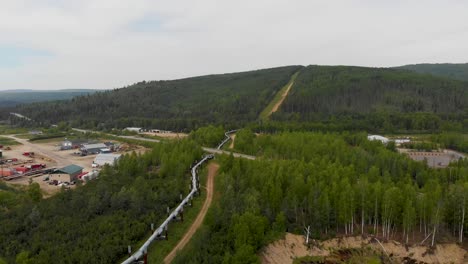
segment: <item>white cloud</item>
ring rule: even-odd
[[[466,25],[467,1],[399,1],[353,1],[337,0],[321,1],[303,0],[287,1],[283,0],[219,1],[212,0],[186,1],[182,0],[164,1],[138,0],[127,1],[107,0],[86,0],[76,1],[54,0],[43,1],[33,0],[0,0],[0,46],[6,45],[45,51],[53,56],[22,58],[23,65],[9,68],[0,67],[0,89],[30,88],[34,89],[99,88],[105,89],[119,87],[143,80],[168,79],[206,74],[237,71],[294,64],[331,64],[377,66],[390,66],[423,62],[468,62],[468,29]]]

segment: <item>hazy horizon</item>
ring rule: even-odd
[[[41,90],[81,89],[108,89],[119,88],[144,80],[169,80],[203,75],[245,71],[289,65],[341,65],[375,67],[390,67],[423,63],[468,63],[468,27],[465,22],[468,2],[456,1],[394,1],[388,2],[335,0],[323,2],[301,0],[291,1],[267,0],[230,2],[210,0],[158,2],[147,0],[123,1],[97,0],[83,0],[78,2],[60,1],[38,1],[27,0],[22,2],[10,1],[3,3],[0,12],[0,90],[24,89]]]
[[[105,90],[109,90],[122,88],[131,85],[137,82],[125,84],[120,87],[102,88],[59,88],[55,89],[41,88],[28,88],[8,89],[4,89],[0,86],[0,92],[18,92],[22,91],[35,92],[59,91],[82,90],[94,90],[92,91],[100,90],[104,91]],[[136,82],[147,81],[155,81],[172,80],[188,78],[196,77],[206,75],[210,75],[230,73],[236,73],[234,72],[220,72],[218,73],[210,73],[201,75],[193,76],[183,76],[178,78],[170,79],[152,79],[140,80]],[[374,67],[376,68],[390,68],[409,65],[424,64],[468,64],[468,63],[447,63],[443,62],[441,63],[413,63],[404,65],[400,65],[388,67]],[[347,65],[321,65],[324,66],[347,66],[368,67],[373,67],[371,66]],[[290,65],[284,65],[280,66],[266,67],[268,68],[272,68],[286,66]],[[247,71],[251,71],[258,70],[266,68],[261,68],[257,69],[244,70]],[[307,66],[306,64],[302,66]]]

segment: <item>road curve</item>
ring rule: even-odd
[[[218,164],[212,162],[208,166],[208,173],[206,191],[207,191],[207,195],[203,205],[200,211],[195,220],[190,227],[183,237],[168,255],[164,258],[164,263],[168,264],[171,263],[179,251],[183,249],[201,225],[213,200],[214,186],[214,178],[217,174],[219,168]]]

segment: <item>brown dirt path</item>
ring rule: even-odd
[[[211,204],[213,199],[214,185],[214,178],[217,174],[219,167],[220,166],[216,163],[211,162],[208,166],[208,171],[207,184],[206,188],[207,194],[206,199],[200,211],[195,220],[183,237],[170,253],[165,257],[164,262],[165,264],[171,263],[179,251],[183,249],[201,225]]]
[[[231,136],[230,134],[231,140],[229,147],[231,149],[235,148],[234,147],[234,144],[236,136],[236,134],[232,134]]]
[[[281,95],[281,99],[274,105],[272,109],[268,115],[269,116],[271,116],[271,114],[277,111],[287,96],[290,90],[294,83],[295,82],[291,82],[284,93]]]

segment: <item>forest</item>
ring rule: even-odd
[[[468,82],[465,82],[393,69],[334,66],[308,66],[300,72],[291,91],[278,111],[272,115],[273,120],[281,121],[317,122],[327,124],[347,125],[347,129],[357,129],[376,128],[386,132],[417,131],[427,131],[431,132],[445,130],[468,131],[467,115],[468,99]]]
[[[461,64],[449,63],[441,63],[437,64],[417,64],[401,66],[396,68],[409,70],[420,73],[431,74],[437,76],[460,80],[464,81],[468,81],[468,63]]]
[[[71,191],[63,190],[52,198],[43,199],[38,183],[33,183],[25,190],[17,190],[0,182],[0,264],[3,260],[9,263],[115,263],[121,261],[126,255],[128,245],[136,246],[144,237],[149,235],[151,222],[157,225],[165,218],[167,207],[175,207],[179,201],[179,194],[186,194],[189,190],[189,166],[202,155],[201,149],[192,140],[182,140],[177,142],[154,145],[152,150],[142,155],[130,154],[123,157],[115,167],[105,167],[100,171],[99,179],[90,182]]]
[[[46,126],[64,121],[72,126],[106,131],[132,126],[164,129],[185,132],[209,125],[222,125],[227,128],[242,127],[246,125],[259,125],[276,126],[259,119],[259,115],[273,99],[279,90],[297,73],[297,77],[287,97],[277,112],[273,113],[270,122],[278,122],[301,127],[301,129],[319,129],[323,131],[367,131],[375,133],[438,133],[446,131],[468,132],[468,82],[412,72],[408,70],[389,68],[373,68],[342,66],[320,66],[312,65],[307,67],[291,66],[238,73],[205,76],[169,81],[144,81],[122,88],[74,98],[67,101],[59,101],[22,105],[0,111],[0,119],[9,119],[8,112],[18,112],[34,120],[32,123],[21,119],[10,117],[10,121],[15,125]]]
[[[170,81],[143,81],[127,87],[74,98],[67,101],[61,101],[23,105],[5,111],[4,115],[8,112],[18,112],[36,121],[34,125],[46,126],[64,121],[68,122],[74,127],[90,128],[102,130],[116,128],[122,128],[132,126],[180,131],[187,131],[210,124],[228,124],[234,126],[256,119],[259,114],[275,95],[289,80],[291,76],[301,68],[299,65],[284,67],[230,74],[211,75]]]
[[[364,133],[326,133],[292,132],[256,136],[252,131],[247,129],[237,132],[235,150],[264,157],[253,161],[224,156],[220,159],[222,171],[217,179],[217,191],[222,195],[210,211],[204,226],[192,240],[187,249],[178,256],[174,263],[259,263],[258,251],[268,243],[281,237],[285,231],[302,234],[303,228],[310,225],[313,237],[322,239],[343,235],[374,235],[382,239],[395,239],[405,243],[418,243],[428,236],[425,245],[434,245],[440,241],[462,241],[466,235],[466,215],[468,191],[468,164],[466,160],[455,163],[446,169],[435,170],[395,152],[393,145],[385,146],[378,142],[368,141]]]

